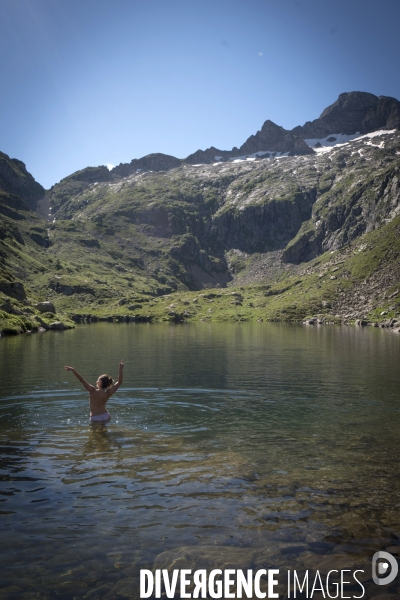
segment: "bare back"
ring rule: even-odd
[[[93,389],[89,391],[89,400],[90,416],[97,416],[108,412],[106,408],[106,404],[111,395],[108,390],[101,389],[97,389],[93,387]]]

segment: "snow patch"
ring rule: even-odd
[[[239,156],[228,159],[232,162],[234,162],[245,161],[250,159],[254,160],[256,158],[267,155],[267,154],[272,156],[276,154],[275,153],[270,151],[258,151],[258,152],[248,155]]]
[[[284,152],[261,151],[248,155],[234,157],[229,159],[230,162],[236,163],[249,161],[253,161],[257,158],[261,157],[272,158],[279,158],[286,157],[291,153],[287,152],[283,153]]]
[[[397,130],[393,129],[394,130],[379,130],[369,133],[361,135],[360,132],[351,135],[341,134],[333,134],[321,139],[313,138],[315,139],[304,139],[308,146],[313,148],[314,151],[318,154],[323,154],[330,151],[335,147],[339,147],[347,145],[351,141],[357,141],[367,139],[372,139],[375,137],[385,135],[392,134]],[[365,141],[366,145],[377,146],[375,147],[384,148],[384,143],[383,141],[378,145],[374,144],[370,141]]]
[[[365,142],[366,144],[367,145],[379,148],[384,148],[384,141],[382,141],[378,144],[375,144],[371,141],[367,141],[369,142]]]
[[[395,133],[396,129],[391,129],[393,130],[379,130],[360,136],[360,140],[362,138],[371,138],[371,139],[378,136],[383,135],[391,134]]]

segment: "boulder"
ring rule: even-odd
[[[35,305],[35,308],[38,310],[42,313],[50,313],[55,314],[56,310],[53,303],[50,301],[43,301],[45,302],[40,302]]]

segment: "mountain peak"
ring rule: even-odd
[[[323,138],[331,134],[340,133],[350,135],[358,132],[364,134],[380,129],[387,129],[400,128],[400,102],[394,98],[383,96],[378,97],[373,94],[365,92],[354,91],[340,94],[335,102],[323,110],[319,118],[302,126],[298,126],[292,129],[292,133],[304,139],[317,138]]]
[[[335,112],[344,111],[348,111],[362,112],[366,109],[373,108],[378,101],[378,97],[370,93],[354,91],[355,92],[347,92],[341,93],[336,101],[331,105],[324,109],[319,118],[322,119]]]

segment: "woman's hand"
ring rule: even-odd
[[[66,371],[73,371],[74,369],[75,368],[68,366],[66,366],[64,367]]]
[[[124,362],[122,359],[119,364],[119,366],[122,370],[124,367]]]

